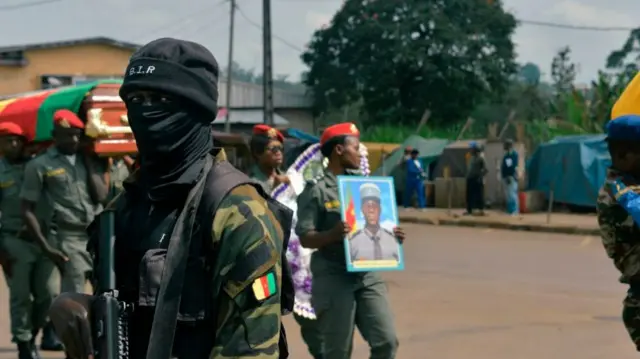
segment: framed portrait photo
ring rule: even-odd
[[[393,230],[398,224],[398,214],[393,177],[386,177],[338,176],[338,183],[340,198],[342,219],[351,225],[351,232],[344,238],[344,244],[347,267],[348,272],[379,271],[395,271],[404,269],[404,262],[403,247],[393,234]]]

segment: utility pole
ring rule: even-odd
[[[232,83],[232,69],[233,61],[234,39],[234,28],[236,5],[236,0],[230,0],[230,26],[229,33],[228,56],[227,76],[226,89],[226,103],[225,132],[230,133],[231,131],[231,126],[230,119],[231,113]]]
[[[272,51],[271,16],[271,0],[263,0],[263,96],[264,102],[263,106],[264,116],[264,121],[267,125],[274,126],[273,84]]]

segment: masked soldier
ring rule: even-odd
[[[312,304],[316,314],[324,347],[325,358],[338,359],[351,359],[354,329],[357,327],[365,340],[369,343],[371,350],[371,358],[388,359],[395,358],[398,346],[398,342],[391,312],[388,302],[386,286],[379,274],[372,272],[347,272],[343,241],[346,235],[351,232],[350,226],[341,220],[337,176],[347,174],[347,170],[357,169],[360,165],[359,140],[359,132],[355,125],[350,123],[341,123],[327,128],[321,136],[321,151],[324,157],[328,158],[328,164],[323,176],[308,183],[298,199],[296,231],[303,247],[318,249],[312,254],[311,269],[313,277],[312,292]],[[401,242],[404,238],[404,232],[399,228],[394,228],[394,234]]]
[[[281,340],[281,326],[284,268],[282,258],[285,231],[290,231],[291,212],[276,212],[276,203],[256,184],[229,164],[222,150],[214,148],[211,124],[217,113],[219,68],[214,56],[200,44],[163,37],[144,46],[131,57],[120,92],[139,151],[140,168],[124,185],[124,191],[106,209],[115,211],[115,284],[122,302],[132,304],[133,309],[126,324],[129,335],[129,358],[286,358],[286,348]],[[79,321],[86,324],[87,299],[79,296],[62,296],[52,305],[51,314],[57,331],[70,355],[85,358],[91,350],[84,339],[81,348],[71,338],[84,338],[75,323]],[[101,254],[92,241],[90,247],[97,264],[101,263]]]
[[[20,187],[23,181],[24,167],[27,160],[24,154],[25,135],[22,129],[16,123],[0,122],[0,143],[4,157],[0,162],[0,209],[2,226],[0,240],[1,248],[10,257],[8,266],[3,266],[10,292],[10,303],[11,325],[13,340],[18,345],[19,359],[40,358],[34,343],[35,337],[41,328],[45,326],[47,312],[55,295],[59,292],[59,278],[52,261],[47,258],[38,245],[25,230],[20,211]],[[44,232],[49,234],[51,212],[44,200],[37,205],[37,214]],[[46,350],[61,350],[61,346],[54,334],[50,325],[44,331],[42,347]]]

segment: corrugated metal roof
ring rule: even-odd
[[[252,125],[264,123],[264,118],[262,110],[232,110],[231,111],[230,124],[241,124]],[[289,121],[285,119],[277,114],[274,114],[274,126],[280,126],[285,127],[289,125]],[[226,115],[219,115],[213,124],[218,125],[224,124],[226,119]]]
[[[5,46],[0,47],[0,52],[23,51],[34,49],[44,49],[62,47],[82,45],[95,44],[109,45],[111,46],[134,50],[138,49],[140,45],[105,37],[91,37],[89,38],[75,39],[59,41],[38,43],[17,45]]]
[[[263,86],[256,84],[234,81],[232,83],[231,108],[259,108],[263,107]],[[311,98],[303,91],[286,90],[274,88],[273,94],[274,108],[311,108],[312,104]],[[219,89],[219,95],[218,104],[221,106],[226,106],[227,93],[226,84],[226,77],[219,81],[218,91]]]

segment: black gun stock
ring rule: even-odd
[[[114,256],[115,235],[114,230],[114,217],[115,213],[111,210],[105,210],[99,216],[98,257],[95,276],[96,280],[95,297],[92,310],[92,330],[96,359],[129,359],[128,336],[128,315],[129,309],[125,303],[118,301],[118,292],[115,287]]]

